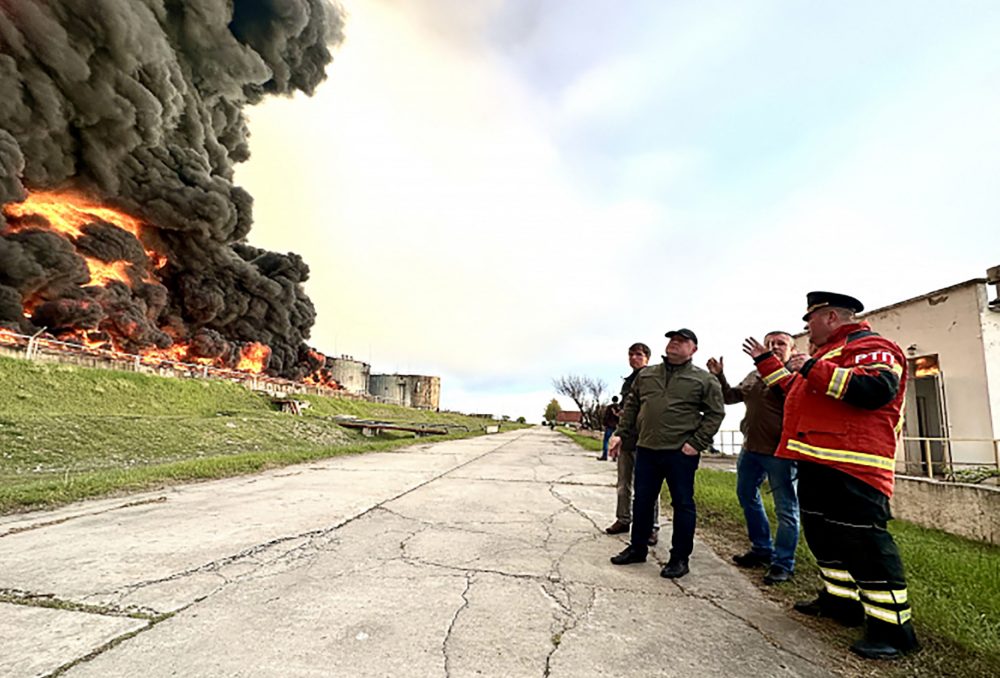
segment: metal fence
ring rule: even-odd
[[[743,433],[738,430],[721,430],[717,432],[714,442],[715,449],[724,454],[729,455],[738,455],[742,447],[743,439]]]
[[[907,475],[950,479],[968,472],[980,470],[1000,472],[1000,438],[948,437],[913,437],[907,436],[902,438],[904,452],[901,459],[897,454],[897,470]],[[978,461],[968,461],[971,446],[979,449]],[[955,455],[956,450],[967,453]],[[956,460],[956,455],[963,459]]]
[[[960,479],[964,476],[978,476],[987,477],[995,472],[1000,474],[1000,438],[950,437],[906,437],[901,438],[902,451],[897,453],[896,472],[907,475],[943,479]],[[714,447],[725,455],[737,455],[742,447],[743,434],[737,430],[720,430],[715,437]],[[967,461],[973,457],[978,461]]]
[[[363,393],[359,393],[238,370],[200,364],[186,363],[157,356],[132,354],[60,341],[38,335],[31,336],[0,329],[0,347],[29,360],[47,359],[64,362],[72,358],[78,365],[90,360],[90,366],[101,367],[171,376],[218,379],[240,384],[250,389],[275,394],[303,393],[377,402],[392,402],[384,398]]]

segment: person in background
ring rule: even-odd
[[[602,461],[607,460],[608,456],[608,442],[617,427],[621,412],[621,408],[618,396],[613,396],[611,403],[604,408],[603,420],[604,432],[602,454],[596,458]]]
[[[620,446],[611,454],[611,458],[617,460],[617,501],[615,522],[604,531],[610,535],[629,532],[631,527],[635,460],[637,435],[629,435],[622,438]],[[624,379],[620,394],[620,405],[624,408],[634,380],[641,370],[647,366],[651,353],[650,348],[645,343],[637,342],[628,347],[628,362],[632,372]],[[653,525],[647,544],[652,547],[658,543],[659,521],[659,494],[653,507]]]

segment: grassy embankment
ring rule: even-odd
[[[454,414],[429,412],[369,402],[314,396],[295,396],[312,404],[301,418],[277,412],[266,397],[234,384],[217,381],[171,378],[0,358],[0,513],[52,506],[85,498],[147,489],[168,484],[251,473],[267,468],[338,455],[393,448],[412,443],[413,434],[387,432],[374,440],[337,425],[332,417],[343,414],[399,422],[424,422],[459,427],[448,435],[427,438],[432,441],[480,434],[484,420]]]
[[[864,663],[859,670],[869,676],[1000,676],[1000,548],[897,520],[890,523],[890,529],[899,547],[907,572],[908,588],[914,607],[914,622],[925,649],[916,655],[896,663]],[[702,468],[696,477],[696,498],[699,514],[699,536],[727,561],[732,554],[743,552],[748,546],[743,515],[735,494],[735,473]],[[803,538],[798,546],[796,576],[790,583],[775,587],[761,586],[770,598],[789,606],[796,600],[813,597],[818,587],[818,570]],[[809,620],[796,615],[798,619],[828,634],[834,642],[845,647],[856,639],[858,632],[823,622]],[[586,450],[601,450],[601,440],[560,429]],[[765,488],[765,505],[773,527],[776,523],[772,501]],[[751,571],[750,576],[759,582],[761,571]]]

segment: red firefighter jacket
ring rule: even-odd
[[[893,491],[896,442],[902,426],[902,412],[906,377],[904,355],[897,345],[873,332],[865,322],[844,325],[806,362],[798,373],[792,373],[770,352],[756,358],[757,369],[765,383],[786,393],[782,434],[776,456],[825,464],[854,476],[890,497]]]

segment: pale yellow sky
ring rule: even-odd
[[[740,376],[751,368],[738,349],[743,337],[778,328],[798,330],[806,291],[823,288],[854,294],[872,308],[978,276],[997,261],[995,179],[1000,173],[1000,95],[994,86],[1000,9],[967,16],[928,4],[914,11],[904,0],[832,8],[765,1],[732,8],[731,2],[671,3],[643,0],[610,9],[600,0],[542,4],[527,0],[348,0],[344,42],[314,98],[268,100],[249,111],[252,159],[238,168],[237,179],[255,198],[253,245],[301,254],[313,270],[306,289],[318,310],[311,343],[324,352],[372,360],[374,370],[440,374],[443,406],[537,418],[552,395],[550,378],[573,372],[603,378],[615,391],[626,370],[624,348],[637,339],[662,352],[664,331],[688,325],[702,337],[696,363],[721,354]],[[844,258],[845,249],[869,254]]]
[[[312,99],[270,100],[250,111],[252,159],[240,167],[237,179],[255,198],[255,222],[250,242],[265,248],[302,253],[313,271],[306,289],[319,311],[312,339],[319,349],[372,360],[380,371],[473,372],[482,367],[495,374],[523,367],[526,359],[543,361],[564,330],[565,318],[586,313],[585,299],[575,291],[559,261],[572,261],[583,270],[600,271],[603,253],[593,245],[616,223],[620,234],[643,227],[649,207],[625,202],[610,210],[589,206],[587,197],[564,181],[560,156],[532,118],[541,114],[516,82],[492,64],[490,55],[436,40],[388,3],[345,3],[349,13],[347,39],[329,70],[329,79]],[[545,299],[558,296],[555,312]]]

